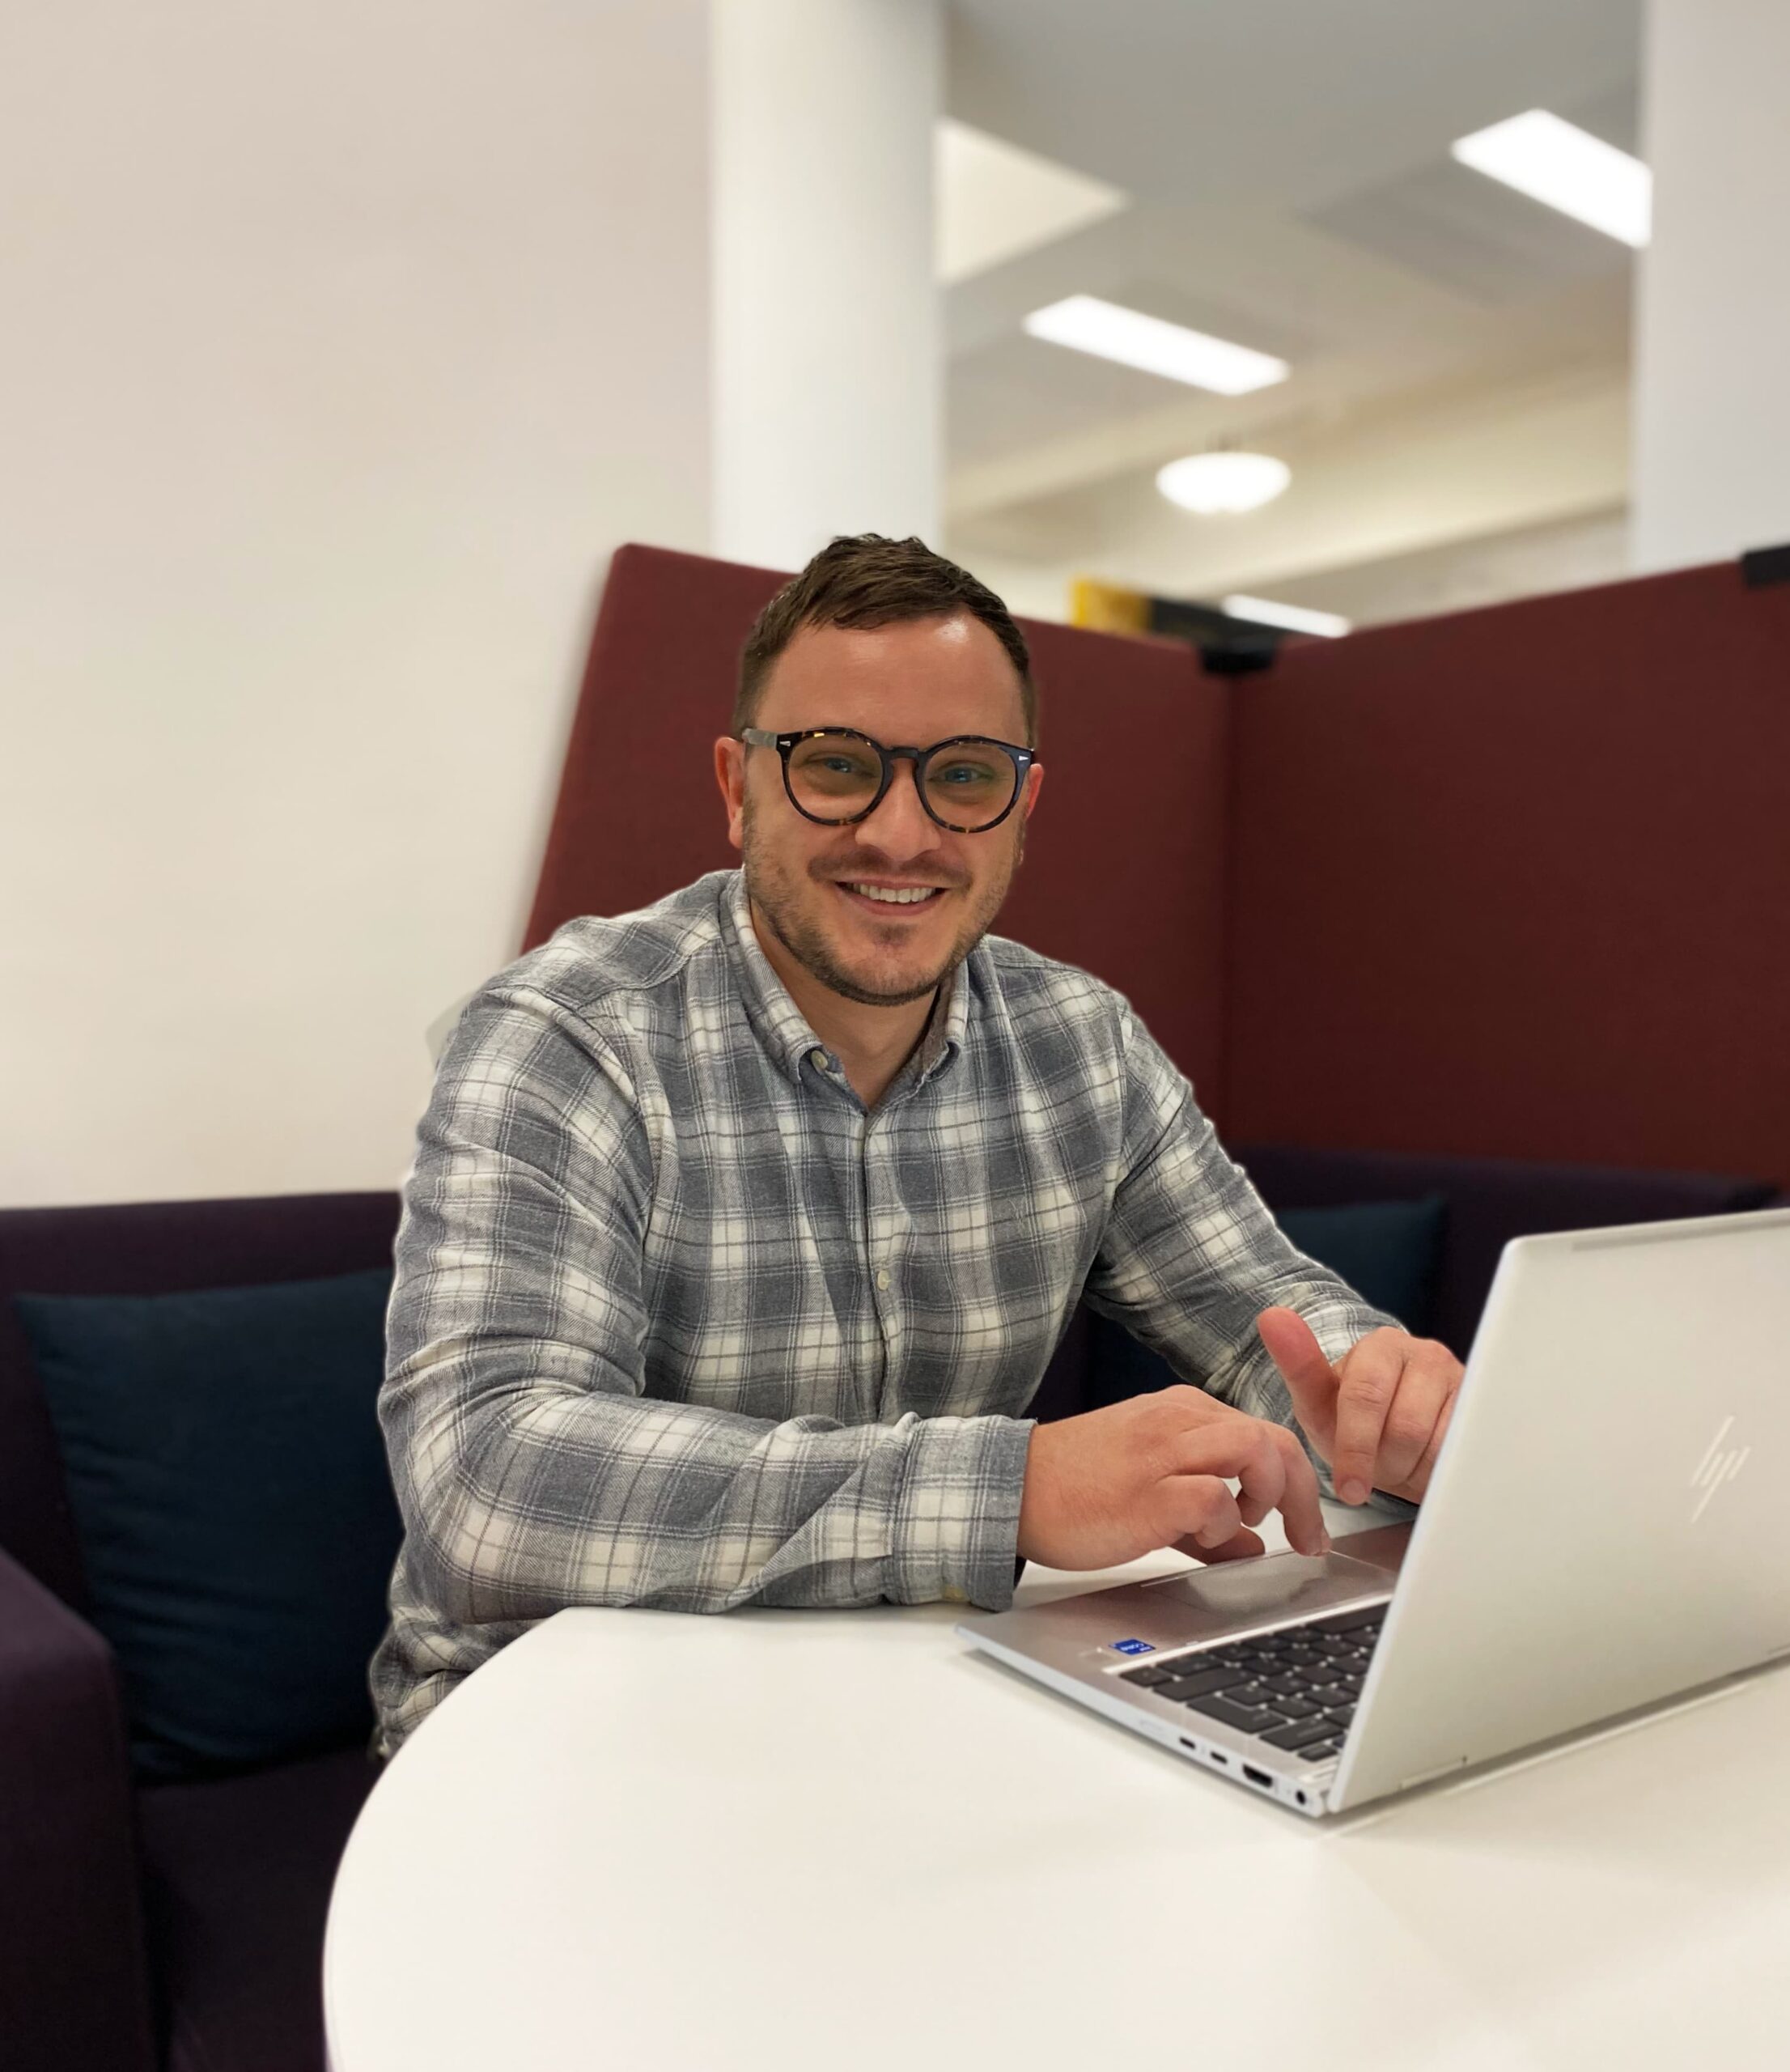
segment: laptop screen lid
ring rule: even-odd
[[[1470,1355],[1451,1428],[1410,1539],[1397,1590],[1329,1798],[1337,1811],[1613,1717],[1790,1652],[1790,1510],[1781,1485],[1790,1462],[1790,1210],[1518,1238],[1507,1244]]]

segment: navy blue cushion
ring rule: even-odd
[[[1438,1194],[1410,1201],[1373,1202],[1279,1212],[1275,1220],[1298,1250],[1338,1274],[1371,1306],[1394,1317],[1416,1335],[1428,1336],[1432,1299],[1448,1204],[1446,1196]],[[1114,1321],[1094,1315],[1090,1354],[1090,1401],[1099,1406],[1168,1386],[1180,1378],[1162,1357],[1135,1340]]]
[[[385,1621],[385,1594],[401,1530],[375,1413],[392,1272],[384,1268],[326,1279],[151,1296],[15,1297],[55,1429],[87,1578],[92,1617],[118,1656],[138,1775],[155,1780],[223,1773],[353,1743],[371,1730],[367,1667]]]
[[[1279,1212],[1275,1219],[1290,1241],[1300,1250],[1341,1276],[1373,1307],[1391,1314],[1416,1335],[1428,1335],[1431,1301],[1448,1205],[1446,1195],[1437,1193],[1415,1200],[1359,1203],[1341,1207],[1290,1209]]]

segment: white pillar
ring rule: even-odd
[[[932,133],[940,104],[940,0],[712,0],[714,550],[725,558],[795,567],[836,532],[867,530],[937,539],[940,431],[937,295],[933,276]]]
[[[1632,546],[1635,566],[1644,571],[1729,557],[1745,549],[1790,542],[1790,243],[1784,201],[1790,185],[1790,6],[1784,0],[1648,0],[1643,138],[1656,181],[1653,242],[1642,257],[1636,309]]]

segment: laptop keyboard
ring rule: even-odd
[[[1388,1608],[1384,1604],[1324,1618],[1129,1670],[1118,1679],[1254,1735],[1278,1749],[1296,1752],[1302,1760],[1321,1760],[1339,1753]]]

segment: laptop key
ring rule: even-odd
[[[1346,1728],[1352,1723],[1355,1709],[1353,1704],[1330,1708],[1326,1717],[1336,1725]]]
[[[1176,1671],[1150,1666],[1134,1669],[1122,1673],[1119,1679],[1132,1685],[1151,1689],[1175,1679]]]
[[[1278,1709],[1293,1719],[1317,1716],[1326,1709],[1310,1697],[1301,1695],[1284,1696],[1279,1700]]]
[[[1260,1734],[1287,1723],[1280,1712],[1269,1708],[1254,1709],[1233,1703],[1229,1696],[1215,1693],[1187,1701],[1188,1708],[1250,1734]]]
[[[1289,1750],[1300,1748],[1304,1744],[1334,1739],[1334,1730],[1330,1721],[1319,1719],[1296,1721],[1287,1726],[1266,1731],[1260,1738],[1275,1747]]]
[[[1219,1668],[1181,1678],[1157,1688],[1156,1695],[1175,1702],[1181,1702],[1217,1691],[1233,1688],[1242,1679],[1242,1672],[1234,1668]]]

